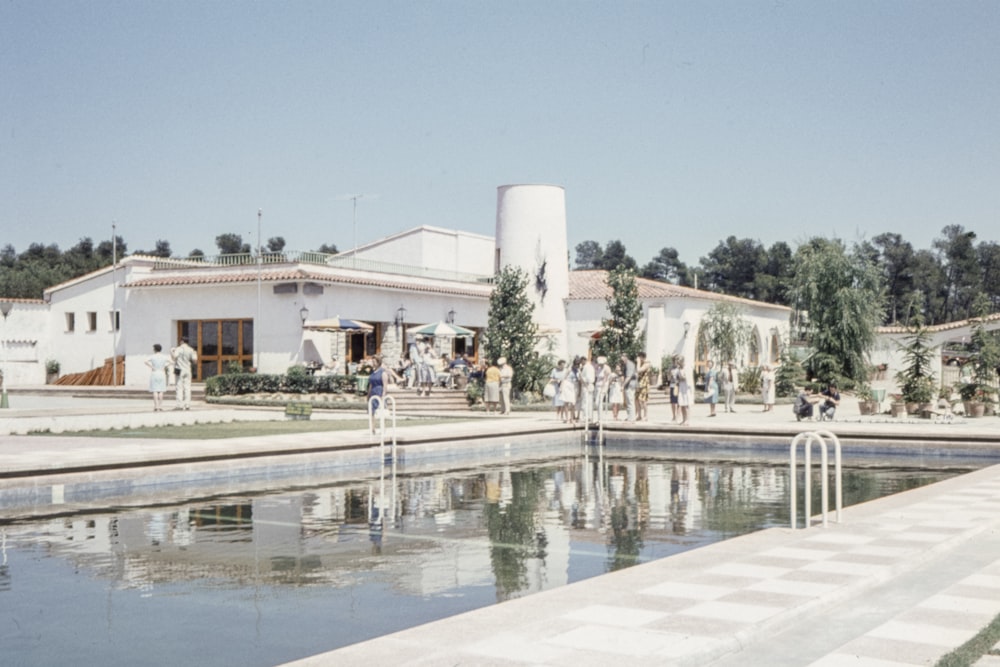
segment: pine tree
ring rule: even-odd
[[[494,362],[503,355],[514,371],[513,390],[518,394],[533,384],[533,379],[528,371],[533,362],[537,327],[533,320],[534,303],[528,297],[527,287],[529,282],[528,274],[520,268],[507,266],[496,276],[496,285],[490,298],[489,317],[484,348],[488,362]]]
[[[606,299],[609,317],[602,320],[601,336],[595,345],[595,352],[616,361],[623,353],[633,360],[644,348],[644,341],[638,331],[638,323],[642,313],[642,307],[638,297],[638,289],[635,270],[620,266],[608,273],[607,284],[613,292]]]

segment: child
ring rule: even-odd
[[[810,420],[813,418],[814,410],[813,398],[806,392],[804,387],[798,387],[798,393],[793,408],[797,421],[801,421],[803,418]]]

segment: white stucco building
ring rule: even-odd
[[[531,278],[529,285],[543,344],[560,357],[588,354],[591,333],[600,328],[609,292],[604,271],[569,271],[567,248],[565,194],[562,187],[547,185],[511,185],[498,188],[495,238],[436,227],[417,227],[333,256],[312,252],[287,252],[196,260],[130,256],[109,267],[46,290],[43,300],[15,300],[2,334],[9,357],[10,386],[44,383],[46,359],[59,360],[64,375],[100,368],[113,354],[125,357],[124,385],[146,387],[149,374],[144,362],[157,342],[167,350],[186,335],[199,353],[196,381],[215,375],[234,363],[266,373],[282,373],[291,365],[309,362],[344,365],[376,352],[392,361],[405,353],[409,327],[446,319],[479,333],[486,327],[494,271],[508,265],[521,267]],[[638,283],[647,353],[654,366],[666,355],[679,354],[694,360],[700,320],[718,300],[738,302],[753,327],[755,340],[742,362],[750,365],[777,361],[779,341],[787,339],[790,309],[639,278]],[[364,321],[375,328],[367,335],[313,329],[312,323],[337,316]],[[478,336],[437,341],[448,351],[479,355]]]

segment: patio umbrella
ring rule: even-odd
[[[368,332],[374,329],[373,325],[361,321],[338,317],[324,319],[310,322],[309,320],[303,324],[303,328],[308,330],[334,332],[338,331],[351,332]]]
[[[416,335],[431,336],[474,336],[475,332],[469,329],[443,321],[427,324],[408,329],[408,333]]]

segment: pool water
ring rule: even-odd
[[[497,465],[479,469],[332,483],[288,481],[286,490],[207,496],[200,500],[165,501],[149,507],[99,507],[24,520],[1,522],[0,639],[6,664],[197,665],[276,665],[461,612],[574,582],[763,528],[789,524],[788,466],[720,461],[594,459],[583,455],[553,462]],[[939,481],[960,470],[844,469],[845,506]]]

